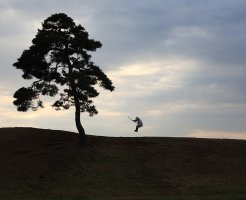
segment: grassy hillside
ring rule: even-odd
[[[74,200],[181,200],[206,199],[241,200],[246,199],[246,141],[240,140],[226,140],[181,138],[121,138],[88,136],[89,145],[85,147],[78,146],[76,134],[70,132],[24,128],[1,128],[0,133],[0,200]]]

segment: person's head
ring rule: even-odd
[[[136,117],[136,120],[139,120],[139,117]]]

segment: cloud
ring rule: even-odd
[[[120,84],[120,86],[126,91],[121,91],[121,92],[129,93],[129,91],[134,91],[134,94],[138,95],[140,94],[150,94],[155,93],[159,91],[163,92],[170,89],[170,90],[182,87],[185,81],[186,76],[192,73],[193,69],[195,71],[196,61],[177,58],[168,58],[162,60],[154,61],[150,60],[144,63],[140,62],[135,64],[122,66],[114,70],[108,72],[109,77],[111,77],[113,81]]]

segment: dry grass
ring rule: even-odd
[[[35,129],[31,128],[1,128],[0,133],[0,200],[26,200],[30,199],[43,200],[55,199],[88,200],[104,199],[111,200],[119,199],[124,200],[136,199],[147,200],[161,200],[196,199],[199,195],[199,199],[246,199],[246,141],[240,140],[226,140],[183,138],[121,138],[88,136],[89,145],[82,147],[77,144],[77,135],[71,132]]]

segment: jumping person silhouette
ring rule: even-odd
[[[138,117],[136,117],[135,120],[131,120],[136,123],[137,123],[136,127],[137,128],[133,131],[138,132],[138,129],[141,127],[143,127],[143,123],[141,119]]]

